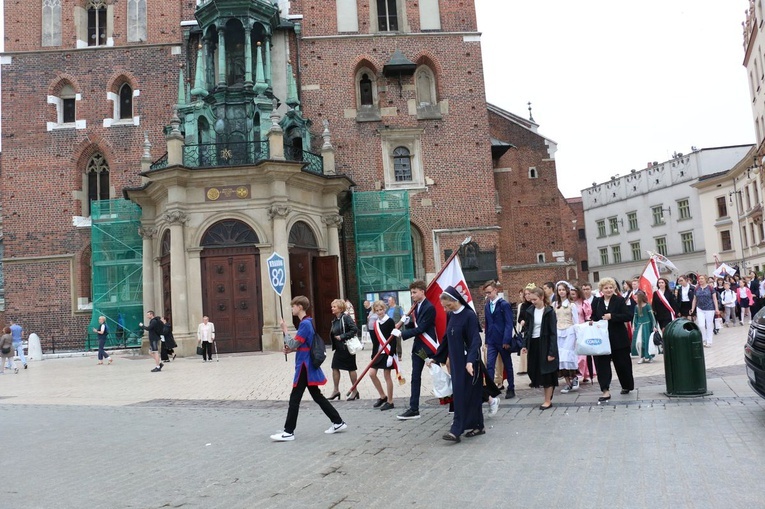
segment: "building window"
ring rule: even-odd
[[[378,31],[398,31],[399,29],[396,0],[377,0]]]
[[[126,83],[121,86],[119,93],[119,117],[121,120],[133,118],[133,91],[129,84]]]
[[[616,263],[621,263],[622,259],[621,258],[621,250],[619,245],[615,245],[617,246],[612,246],[611,250],[612,250],[613,263],[618,264]]]
[[[356,94],[357,98],[356,105],[357,109],[356,120],[360,122],[371,121],[378,121],[381,119],[379,110],[377,85],[375,72],[367,67],[361,67],[356,74]]]
[[[62,88],[61,93],[62,109],[59,123],[74,123],[76,120],[76,95],[71,85],[66,85]]]
[[[749,186],[745,186],[744,191],[745,195],[746,209],[747,211],[751,209],[751,200],[750,195]]]
[[[683,220],[690,219],[691,217],[689,201],[688,199],[684,199],[677,202],[678,210],[679,220]]]
[[[635,261],[640,261],[642,258],[642,254],[641,249],[640,242],[631,242],[630,245],[632,256],[632,260]]]
[[[731,232],[728,230],[720,231],[721,249],[723,251],[728,251],[732,250]]]
[[[606,229],[605,220],[599,220],[595,223],[597,224],[598,234],[598,238],[605,237],[606,235]]]
[[[630,212],[627,214],[629,229],[628,231],[633,231],[638,230],[638,223],[637,212]]]
[[[664,256],[667,256],[667,248],[666,237],[659,237],[655,239],[656,243],[656,251],[660,254]]]
[[[683,253],[690,253],[694,252],[693,232],[685,232],[681,234],[681,240]]]
[[[599,271],[597,271],[593,273],[593,279],[595,283],[596,286],[600,279],[600,275]]]
[[[422,161],[421,136],[423,131],[419,129],[388,129],[381,132],[383,156],[383,165],[385,180],[385,189],[421,189],[425,187],[425,182]]]
[[[745,226],[743,226],[742,229],[742,243],[745,248],[749,246],[747,231]]]
[[[57,46],[61,46],[62,42],[61,11],[61,0],[43,0],[42,7],[42,38],[41,45],[44,47]]]
[[[579,230],[578,228],[578,239],[581,240],[586,240],[586,232],[584,228],[580,228]]]
[[[656,206],[651,209],[652,210],[653,226],[665,225],[662,206]]]
[[[606,248],[600,248],[599,251],[600,257],[600,261],[601,265],[607,265],[609,264],[609,260],[608,249]]]
[[[397,147],[393,152],[394,172],[395,182],[412,182],[411,156],[409,150],[405,147]]]
[[[87,10],[87,46],[99,46],[106,45],[106,29],[107,9],[105,0],[89,0]]]
[[[583,272],[587,272],[589,269],[588,264],[588,260],[582,260],[581,263],[581,269]]]
[[[109,166],[104,157],[100,154],[95,154],[89,161],[86,168],[87,182],[88,210],[92,209],[91,204],[93,201],[106,200],[110,198]]]
[[[541,264],[545,263],[545,253],[537,253],[537,263]]]
[[[528,175],[530,179],[534,179],[538,178],[538,173],[536,168],[534,167],[530,167],[528,171]]]
[[[750,233],[751,243],[754,245],[758,244],[757,243],[757,241],[755,231],[755,225],[752,223],[750,223]]]
[[[728,215],[726,198],[723,195],[722,197],[718,197],[717,200],[718,218],[721,218],[729,216]]]
[[[145,42],[147,39],[147,23],[146,6],[147,0],[128,0],[127,9],[127,42]]]
[[[759,196],[757,183],[756,180],[753,186],[752,185],[753,197],[753,202],[756,207],[759,202]]]
[[[616,217],[612,217],[608,219],[610,232],[610,235],[615,235],[619,233],[618,228],[618,220]]]

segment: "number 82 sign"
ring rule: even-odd
[[[285,263],[285,259],[277,253],[275,251],[267,260],[269,279],[271,285],[274,291],[280,296],[281,296],[284,289],[286,277]]]

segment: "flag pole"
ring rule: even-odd
[[[392,341],[395,336],[391,335],[383,345],[379,348],[377,353],[366,367],[346,394],[346,396],[350,396],[356,389],[360,382],[379,357],[387,345]],[[427,286],[426,292],[436,282],[459,252],[460,248],[471,242],[472,237],[468,236],[462,242],[458,248],[452,252],[452,253],[442,266],[440,270]],[[409,311],[405,314],[408,316],[412,314],[417,304],[413,304]],[[400,322],[395,325],[395,329],[401,329],[401,324]]]

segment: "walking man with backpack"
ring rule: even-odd
[[[315,341],[323,341],[316,333],[312,318],[308,317],[306,312],[310,306],[310,300],[304,296],[297,296],[291,300],[291,308],[293,316],[297,316],[300,322],[294,339],[289,333],[283,318],[280,323],[284,336],[284,354],[296,352],[293,388],[290,397],[288,412],[283,432],[271,435],[271,439],[278,442],[293,441],[301,399],[307,387],[312,398],[321,408],[333,424],[324,433],[332,434],[346,430],[348,426],[342,419],[337,411],[321,392],[320,386],[326,384],[327,380],[320,366],[323,361],[320,355],[312,355],[312,349]]]

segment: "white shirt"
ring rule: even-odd
[[[689,296],[688,298],[689,293],[690,285],[686,285],[688,286],[681,286],[681,301],[684,302],[689,302]]]
[[[208,342],[212,342],[215,338],[215,331],[214,324],[211,322],[206,323],[208,324],[202,323],[199,324],[197,333],[199,341]]]
[[[534,313],[534,323],[531,336],[533,338],[539,338],[541,335],[541,327],[542,317],[544,312],[544,308],[536,308],[535,306]]]

